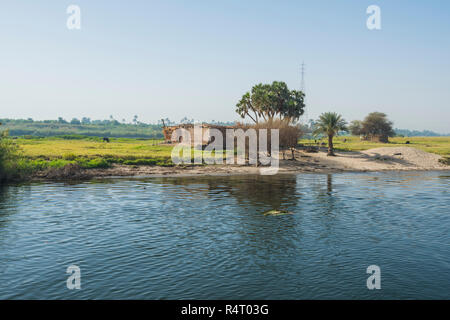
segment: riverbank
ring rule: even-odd
[[[439,161],[443,157],[410,147],[385,147],[356,152],[336,152],[336,157],[327,156],[325,150],[317,153],[308,153],[301,151],[295,151],[295,159],[292,158],[290,153],[286,154],[286,160],[280,160],[278,173],[300,173],[304,172],[315,173],[354,172],[387,171],[409,171],[432,170],[449,170],[450,166],[444,164]],[[60,168],[52,168],[37,172],[30,177],[33,180],[77,180],[108,177],[147,176],[168,176],[227,175],[260,174],[260,168],[253,165],[182,165],[169,167],[163,166],[133,165],[112,164],[109,168],[96,168],[90,169],[82,168],[76,164],[69,164]]]

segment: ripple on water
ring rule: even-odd
[[[93,181],[76,184],[49,183],[8,186],[0,189],[0,298],[51,299],[115,298],[179,299],[183,298],[200,299],[403,298],[450,298],[449,199],[450,176],[437,172],[392,172],[386,173],[304,174],[299,175],[165,178]],[[382,268],[382,291],[375,293],[365,287],[367,265],[376,264]],[[72,264],[80,266],[82,273],[82,290],[72,292],[66,288],[66,267]],[[290,212],[284,215],[264,215],[265,212]]]

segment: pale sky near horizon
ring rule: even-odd
[[[153,122],[166,117],[178,122],[184,116],[202,121],[225,121],[240,120],[235,113],[235,105],[244,93],[260,82],[285,81],[292,90],[300,88],[300,63],[306,63],[305,86],[308,119],[316,119],[321,112],[336,111],[349,121],[362,118],[371,111],[386,112],[397,128],[422,130],[427,129],[450,134],[450,1],[381,1],[376,0],[316,1],[199,1],[98,1],[86,0],[22,1],[2,0],[0,14],[0,118],[68,119],[86,117],[106,120],[111,114],[116,119],[130,121],[136,113],[143,122]],[[71,3],[81,7],[81,30],[68,30],[66,9]],[[366,26],[368,5],[378,5],[381,9],[381,30],[368,30]]]

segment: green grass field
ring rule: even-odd
[[[450,156],[450,137],[399,137],[389,138],[389,143],[382,143],[366,141],[360,141],[360,138],[355,136],[341,136],[333,139],[335,149],[339,151],[360,151],[382,147],[395,147],[404,146],[413,147],[428,152],[438,154],[444,156]],[[313,143],[315,140],[300,140],[300,143]],[[326,138],[319,141],[322,142],[327,142]],[[406,145],[406,141],[410,141],[410,144]],[[348,141],[343,142],[344,138]]]
[[[161,145],[162,140],[146,140],[119,138],[112,138],[110,143],[103,142],[98,138],[93,137],[72,139],[71,138],[51,138],[15,139],[16,143],[19,145],[22,156],[22,161],[34,169],[44,169],[48,167],[60,167],[70,163],[76,163],[85,168],[105,168],[114,163],[129,165],[151,165],[168,166],[172,165],[171,157],[172,145]],[[450,157],[450,137],[421,137],[391,138],[389,143],[383,143],[360,141],[359,137],[335,137],[334,142],[336,150],[343,151],[358,151],[381,147],[411,146],[429,152]],[[315,140],[300,140],[300,143],[311,143]],[[404,143],[410,141],[409,146]],[[327,142],[323,139],[319,142]],[[343,142],[344,138],[348,141]]]
[[[96,141],[88,140],[79,140],[51,139],[45,138],[43,139],[17,139],[16,141],[22,150],[25,157],[32,159],[45,159],[50,160],[74,157],[96,158],[100,157],[105,158],[118,158],[126,160],[165,158],[170,158],[172,146],[168,145],[159,145],[162,140],[147,140],[125,139],[118,139],[110,138],[110,143],[103,142],[100,140]]]
[[[41,138],[39,139],[16,139],[22,158],[22,166],[29,167],[33,170],[44,169],[50,167],[61,167],[70,163],[76,163],[85,168],[106,168],[115,163],[130,165],[149,165],[168,166],[172,165],[171,156],[172,146],[168,145],[158,145],[163,141],[159,140],[145,140],[118,138],[117,139],[111,138],[109,143],[103,142],[97,138],[75,139],[49,138]]]

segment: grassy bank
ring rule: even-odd
[[[399,137],[389,138],[389,143],[382,143],[367,141],[361,141],[359,137],[353,136],[340,136],[333,139],[335,149],[339,151],[361,151],[374,148],[407,146],[416,148],[428,152],[438,154],[444,156],[450,156],[450,137]],[[314,140],[308,140],[302,139],[299,143],[314,143]],[[326,142],[324,139],[316,141]],[[406,144],[407,140],[411,143]],[[343,142],[345,138],[347,142]]]
[[[25,176],[37,171],[62,168],[70,164],[75,164],[81,168],[89,169],[98,168],[108,168],[115,164],[138,166],[144,165],[151,166],[173,166],[171,159],[172,145],[161,145],[162,140],[152,140],[117,138],[111,138],[110,143],[103,142],[101,138],[95,137],[71,136],[57,137],[20,139],[10,140],[18,146],[20,156],[14,161],[14,170]],[[425,137],[391,138],[389,143],[380,143],[365,141],[360,141],[359,137],[347,137],[335,137],[335,148],[339,151],[360,151],[373,148],[388,147],[408,146],[444,156],[444,161],[450,160],[450,137]],[[300,140],[300,143],[311,143],[315,140]],[[411,144],[404,144],[409,140]]]

